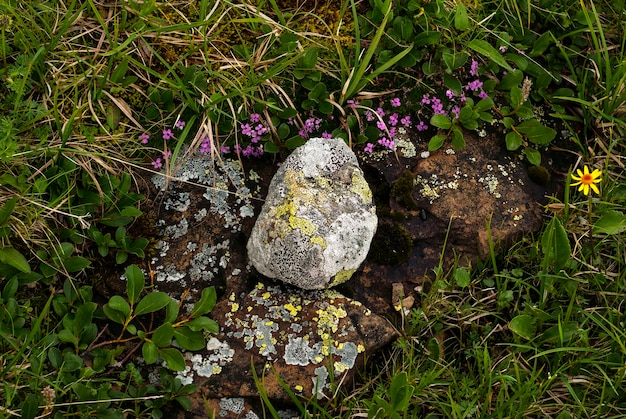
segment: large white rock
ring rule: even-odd
[[[253,229],[247,245],[249,259],[256,269],[265,276],[277,279],[304,289],[320,289],[336,285],[348,280],[366,257],[377,226],[377,218],[370,188],[364,178],[355,155],[343,140],[315,138],[292,152],[276,173],[269,187],[268,195]]]

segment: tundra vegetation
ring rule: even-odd
[[[131,265],[126,268],[127,290],[102,302],[94,297],[99,267],[145,257],[152,244],[136,226],[142,222],[141,195],[135,192],[135,177],[147,170],[169,172],[186,153],[204,153],[217,160],[226,154],[243,160],[286,154],[312,136],[340,137],[361,153],[395,149],[395,133],[410,129],[428,142],[431,153],[442,147],[464,147],[467,132],[499,133],[508,151],[520,153],[530,166],[548,165],[541,154],[559,138],[579,158],[563,194],[547,205],[545,228],[473,267],[434,268],[432,284],[397,326],[403,335],[383,358],[373,361],[359,388],[340,390],[332,400],[296,400],[302,416],[441,417],[616,417],[626,415],[626,340],[624,306],[626,275],[624,158],[626,127],[626,13],[623,0],[552,1],[352,0],[153,1],[2,0],[0,8],[0,416],[29,418],[50,416],[161,417],[166,406],[188,407],[194,385],[182,385],[170,371],[181,369],[182,349],[200,348],[217,326],[210,316],[216,291],[207,288],[189,315],[181,311],[176,299],[153,290],[151,274]],[[147,363],[165,362],[158,386],[142,375],[133,361],[140,353]],[[563,133],[552,128],[553,120],[561,121]]]

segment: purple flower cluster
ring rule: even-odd
[[[310,135],[319,130],[323,121],[319,118],[311,117],[305,120],[304,126],[300,129],[298,133],[302,138],[307,139],[311,136]]]
[[[163,167],[163,163],[168,161],[172,154],[172,152],[170,151],[166,151],[162,153],[162,158],[158,158],[154,161],[151,164],[155,170]]]
[[[397,112],[389,112],[384,110],[382,106],[380,106],[375,110],[369,110],[365,112],[365,117],[368,122],[376,121],[376,125],[380,132],[380,136],[376,143],[383,147],[392,150],[395,148],[395,142],[392,138],[396,138],[398,127],[409,127],[412,125],[411,116],[407,115],[401,117]],[[390,100],[389,105],[394,108],[399,108],[402,104],[400,98],[395,97]],[[373,152],[375,144],[373,143],[367,143],[364,150],[369,153]]]

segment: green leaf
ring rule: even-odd
[[[124,315],[121,311],[113,309],[107,304],[106,303],[103,307],[103,311],[106,316],[106,317],[115,322],[122,325],[126,322],[127,316]]]
[[[161,347],[165,347],[171,345],[171,342],[174,335],[174,327],[169,323],[164,323],[155,330],[152,336],[152,341],[156,346]]]
[[[97,304],[94,302],[85,302],[78,307],[76,311],[73,326],[73,333],[77,336],[86,328],[92,323],[93,314],[97,308]]]
[[[506,146],[508,151],[514,151],[518,149],[522,144],[523,140],[521,136],[516,132],[514,131],[509,131],[505,137]]]
[[[535,144],[542,145],[548,144],[555,138],[556,134],[556,130],[543,126],[540,122],[535,119],[531,119],[521,123],[516,127],[518,131],[526,136],[528,140]]]
[[[447,136],[438,134],[439,135],[434,135],[430,140],[428,146],[428,150],[431,151],[435,151],[442,147],[444,143]]]
[[[571,255],[571,249],[567,233],[558,218],[552,218],[546,227],[541,240],[542,249],[544,256],[544,267],[554,262],[554,270],[559,271],[568,261]]]
[[[463,3],[459,2],[458,1],[454,17],[454,25],[457,30],[464,31],[468,29],[470,25],[469,22],[467,10]]]
[[[398,374],[392,379],[389,390],[391,401],[391,412],[405,412],[409,407],[409,403],[414,391],[414,387],[409,384],[407,373],[403,371]]]
[[[26,258],[19,251],[12,247],[5,247],[0,250],[0,262],[13,267],[24,273],[30,273],[31,269]]]
[[[116,262],[117,264],[121,264],[125,263],[129,256],[127,252],[122,250],[118,250],[116,253],[116,258],[115,256]]]
[[[167,293],[157,291],[146,295],[139,302],[136,307],[134,314],[138,316],[141,315],[154,312],[168,305],[171,299]]]
[[[553,35],[550,31],[546,31],[534,41],[533,48],[528,55],[530,57],[535,57],[539,56],[545,52],[552,42]]]
[[[191,351],[196,351],[205,348],[205,341],[204,334],[200,331],[192,331],[189,327],[183,326],[174,329],[174,337],[179,345],[184,349]]]
[[[17,277],[14,276],[6,282],[3,288],[2,295],[2,301],[6,302],[10,299],[14,297],[17,292],[19,283]]]
[[[522,83],[524,76],[523,72],[517,69],[508,72],[502,79],[498,85],[498,89],[503,90],[510,90],[512,87],[520,85]]]
[[[481,39],[474,39],[469,41],[467,45],[469,48],[477,52],[495,63],[509,71],[513,70],[500,53],[500,52],[489,43]]]
[[[593,226],[593,234],[604,234],[613,235],[618,234],[626,230],[626,216],[622,212],[615,210],[608,210],[597,220],[595,222]]]
[[[532,340],[536,334],[536,322],[535,318],[527,314],[522,314],[513,318],[509,323],[509,328],[512,332],[521,337],[528,340]]]
[[[532,164],[538,167],[541,163],[541,153],[538,151],[530,147],[525,147],[524,152],[528,161]]]
[[[516,109],[520,107],[524,101],[523,99],[522,90],[519,86],[513,86],[510,91],[510,105],[514,108]]]
[[[392,25],[394,30],[400,37],[401,41],[409,41],[412,36],[414,32],[413,23],[409,18],[402,16],[398,16],[394,18]]]
[[[274,142],[270,141],[266,141],[264,144],[264,152],[274,154],[278,153],[280,150],[280,148]]]
[[[291,131],[290,126],[286,123],[280,123],[277,128],[277,134],[280,139],[283,140],[288,137]]]
[[[417,34],[414,40],[415,45],[418,46],[435,45],[439,43],[441,36],[441,32],[437,31],[424,31],[426,32],[421,32]]]
[[[77,355],[70,352],[65,352],[63,358],[63,364],[61,368],[61,372],[71,372],[75,371],[79,369],[83,366],[83,360]]]
[[[23,419],[34,419],[39,411],[37,394],[32,393],[27,395],[25,401],[21,405],[19,417]]]
[[[144,275],[140,268],[134,264],[129,266],[125,270],[125,275],[127,279],[126,289],[129,301],[132,306],[138,301],[140,295],[144,288],[145,284],[145,280]]]
[[[163,359],[166,363],[168,368],[175,371],[180,371],[184,370],[186,366],[184,357],[180,351],[174,348],[164,348],[162,349],[158,349],[159,354]]]
[[[87,259],[80,256],[71,256],[63,259],[63,265],[67,270],[69,272],[77,272],[89,266],[92,263]]]
[[[76,335],[71,331],[67,329],[62,329],[57,335],[59,341],[66,343],[75,344],[73,345],[77,344],[78,339]]]
[[[130,317],[131,311],[130,305],[128,303],[124,298],[118,295],[115,295],[110,298],[108,303],[104,306],[107,306],[114,310],[121,312],[126,318]]]
[[[291,137],[291,138],[287,140],[284,144],[287,149],[292,150],[304,144],[306,141],[305,139],[298,135],[298,136]]]
[[[452,131],[451,141],[453,146],[457,149],[459,149],[465,147],[466,143],[465,142],[463,133],[461,129],[455,127]]]
[[[159,355],[159,351],[156,345],[152,342],[144,342],[142,346],[142,354],[145,361],[148,365],[155,363],[158,359]]]
[[[8,221],[8,220],[11,215],[18,200],[18,197],[12,197],[3,204],[0,208],[0,226],[5,225]]]
[[[286,108],[284,109],[283,109],[278,112],[278,116],[282,119],[289,120],[287,119],[293,118],[298,114],[297,110],[293,108]]]
[[[462,85],[459,79],[450,75],[446,73],[445,75],[444,73],[444,86],[451,90],[457,94],[460,94],[462,91]]]
[[[532,108],[528,102],[525,102],[515,113],[519,120],[523,120],[533,118],[534,116],[534,112],[533,112]]]
[[[195,303],[190,316],[191,318],[195,318],[203,315],[209,313],[213,308],[216,302],[217,297],[215,287],[211,286],[203,289],[200,300]]]
[[[178,316],[179,310],[179,306],[177,302],[174,300],[172,298],[166,307],[166,313],[165,317],[164,322],[167,322],[174,323],[176,319]]]
[[[575,321],[563,321],[558,324],[551,327],[546,330],[541,336],[540,341],[543,343],[557,344],[562,345],[566,345],[576,336],[582,332],[578,325]]]
[[[200,316],[186,323],[187,326],[193,331],[197,331],[204,330],[210,333],[215,334],[219,333],[219,326],[217,322],[209,318],[204,316]]]
[[[451,121],[447,116],[440,114],[435,114],[431,117],[430,122],[430,124],[437,127],[441,129],[447,130],[448,129],[452,126],[452,122]]]
[[[298,65],[301,69],[305,69],[309,70],[314,68],[318,58],[317,52],[317,48],[308,48],[298,61]]]
[[[469,286],[471,281],[470,273],[468,269],[463,267],[455,269],[454,276],[455,281],[458,286],[462,288],[465,288]]]
[[[120,63],[115,66],[115,70],[111,73],[111,75],[109,79],[111,83],[121,83],[124,78],[126,73],[128,69],[128,64],[127,60],[123,59]]]
[[[465,52],[456,52],[454,53],[443,53],[442,58],[448,70],[455,70],[463,66],[466,62],[470,55]],[[452,88],[457,94],[461,91]]]
[[[490,98],[486,98],[481,100],[474,106],[474,111],[478,112],[482,112],[493,108],[494,104],[493,100]]]
[[[510,129],[514,126],[515,122],[515,121],[513,118],[509,117],[504,117],[502,121],[503,124],[506,129]]]

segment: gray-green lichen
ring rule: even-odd
[[[228,297],[228,310],[225,321],[226,336],[243,342],[245,351],[254,351],[268,361],[273,362],[282,358],[285,364],[300,367],[318,365],[315,371],[320,391],[325,388],[329,372],[326,366],[332,366],[332,375],[336,377],[354,367],[357,357],[366,350],[363,343],[351,341],[350,337],[358,336],[356,329],[348,317],[346,304],[361,305],[357,302],[348,300],[340,294],[332,290],[316,291],[294,291],[286,294],[280,287],[266,285],[259,283],[251,293],[238,296],[232,293]],[[365,316],[372,314],[365,309]],[[245,302],[245,306],[240,305],[239,301]]]

